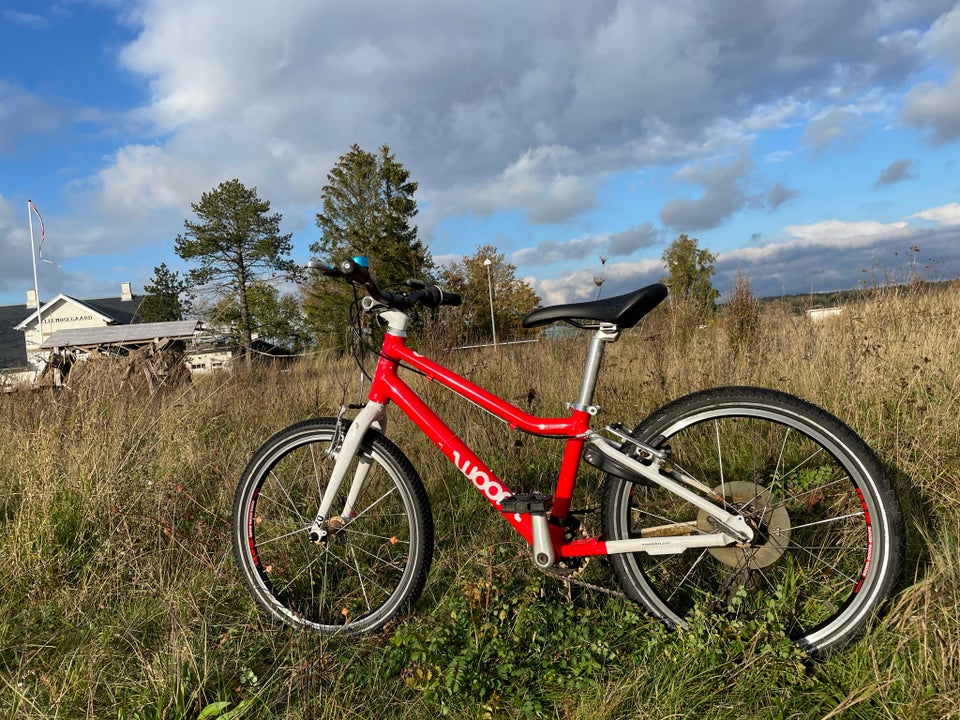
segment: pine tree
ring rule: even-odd
[[[372,272],[379,285],[385,288],[411,278],[430,277],[434,267],[430,252],[418,238],[416,226],[412,222],[418,211],[413,197],[418,185],[384,145],[378,155],[365,151],[355,144],[340,159],[328,175],[328,183],[323,187],[322,212],[317,214],[316,224],[322,231],[321,239],[310,246],[310,251],[323,261],[334,264],[359,254],[369,258]],[[350,290],[344,283],[320,277],[310,280],[304,289],[304,308],[310,326],[320,344],[342,348],[347,342],[348,305],[352,297]]]
[[[257,282],[280,275],[294,276],[297,268],[288,257],[292,248],[289,234],[279,235],[280,213],[269,215],[270,202],[258,198],[256,188],[249,189],[236,179],[222,183],[212,191],[203,193],[200,202],[191,204],[199,222],[184,221],[186,231],[176,238],[175,251],[181,259],[197,261],[199,265],[188,272],[188,281],[192,286],[218,300],[226,299],[236,310],[236,327],[241,351],[247,357],[254,327],[254,318],[251,311],[251,290]]]
[[[190,296],[188,283],[180,277],[178,271],[171,271],[164,262],[154,268],[154,276],[144,287],[145,296],[138,307],[138,314],[144,322],[162,322],[183,320],[190,310]]]

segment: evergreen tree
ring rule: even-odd
[[[328,175],[328,183],[323,187],[322,212],[317,214],[316,223],[322,232],[322,238],[310,246],[311,252],[324,261],[334,264],[359,254],[369,258],[373,274],[379,285],[385,288],[411,278],[430,277],[434,266],[430,253],[417,236],[417,228],[412,222],[418,211],[413,197],[418,185],[384,145],[377,156],[354,144],[338,161]],[[348,305],[353,295],[344,283],[315,276],[304,289],[304,310],[311,328],[321,344],[343,348],[348,336]]]
[[[138,307],[138,314],[144,322],[162,322],[183,320],[190,310],[190,296],[188,283],[180,277],[178,271],[171,271],[164,262],[154,268],[154,276],[144,287],[145,296]]]
[[[212,191],[203,193],[200,201],[190,205],[200,221],[184,220],[185,232],[176,238],[175,251],[181,259],[197,261],[199,265],[188,272],[188,280],[191,285],[219,300],[225,299],[236,311],[236,328],[241,351],[247,355],[255,325],[251,307],[251,292],[257,282],[283,274],[294,277],[297,267],[288,257],[291,251],[290,234],[279,235],[280,213],[269,215],[270,202],[259,199],[255,188],[249,189],[235,179],[222,183]]]

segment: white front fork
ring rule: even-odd
[[[346,432],[339,449],[331,447],[329,452],[336,455],[336,460],[327,486],[323,493],[317,515],[309,530],[309,536],[312,542],[319,543],[327,537],[328,532],[324,525],[331,516],[331,508],[352,461],[358,454],[360,444],[370,428],[375,426],[382,430],[386,423],[385,405],[381,403],[368,402],[355,417]],[[350,517],[371,466],[370,458],[360,457],[348,495],[340,516],[346,520]]]

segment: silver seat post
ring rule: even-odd
[[[592,339],[584,369],[579,398],[572,407],[595,415],[598,410],[592,403],[601,365],[605,344],[616,341],[619,337],[620,329],[614,325],[603,325],[598,327]]]

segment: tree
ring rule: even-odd
[[[262,281],[256,281],[249,286],[248,299],[253,331],[259,339],[266,340],[296,352],[303,350],[309,344],[298,299],[292,292],[283,294],[274,286]],[[229,297],[223,297],[209,309],[213,321],[226,325],[235,325],[239,320],[238,309]]]
[[[280,213],[269,215],[270,202],[258,198],[256,188],[249,189],[235,179],[221,183],[216,189],[202,194],[200,202],[190,204],[200,221],[184,220],[185,232],[176,238],[175,252],[184,260],[199,262],[199,266],[188,271],[188,280],[192,285],[220,299],[226,299],[236,310],[236,325],[241,351],[247,358],[255,323],[251,310],[251,292],[257,281],[283,274],[293,278],[297,267],[288,257],[292,248],[289,234],[279,235]]]
[[[675,301],[691,305],[702,314],[713,310],[719,294],[712,286],[711,279],[715,272],[713,265],[717,257],[706,249],[698,248],[699,239],[689,237],[685,234],[680,234],[665,250],[662,257],[668,275],[665,281]]]
[[[328,175],[322,194],[322,211],[316,215],[316,223],[323,233],[321,239],[310,246],[310,250],[324,261],[335,264],[351,256],[363,255],[369,258],[374,276],[380,286],[385,287],[413,278],[429,277],[434,267],[430,253],[417,236],[417,228],[411,222],[418,212],[413,196],[419,184],[410,180],[410,174],[393,156],[385,144],[376,156],[354,144],[338,161]],[[314,278],[304,290],[304,309],[312,330],[323,339],[322,344],[343,347],[346,339],[347,309],[351,292],[344,283],[322,278]]]
[[[150,282],[144,286],[145,296],[138,307],[138,314],[144,322],[162,322],[182,320],[189,312],[191,308],[189,286],[187,282],[180,278],[178,271],[171,271],[164,262],[154,268],[154,275]]]
[[[526,332],[522,327],[522,318],[541,301],[529,284],[516,276],[517,267],[505,261],[504,255],[490,244],[478,248],[475,254],[452,264],[441,270],[440,287],[463,296],[463,304],[454,311],[445,310],[440,318],[455,330],[458,342],[473,342],[492,339],[493,327],[491,320],[491,296],[493,307],[493,315],[498,339],[514,339]]]

